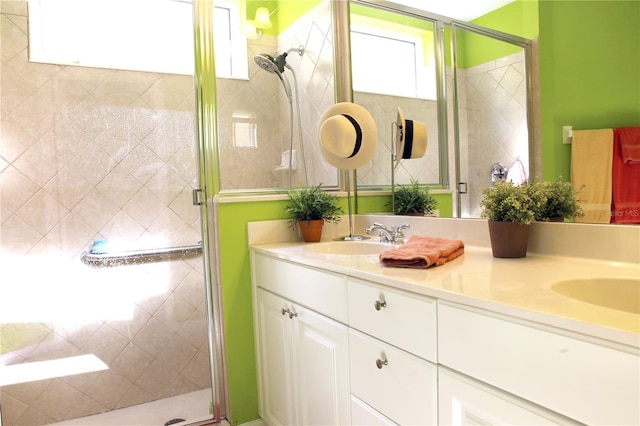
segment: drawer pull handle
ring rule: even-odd
[[[288,314],[289,318],[291,319],[298,316],[298,314],[299,313],[290,311],[288,308],[282,308],[281,311],[281,313],[283,316]]]
[[[380,311],[381,308],[385,308],[387,306],[386,301],[382,300],[383,301],[377,300],[374,303],[374,308],[378,311]]]
[[[377,359],[376,361],[376,365],[378,369],[382,369],[384,366],[388,365],[388,361],[385,357],[385,359]]]

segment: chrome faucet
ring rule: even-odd
[[[386,228],[384,225],[377,222],[374,222],[373,224],[366,228],[365,232],[370,235],[375,230],[379,230],[380,242],[386,243],[401,244],[405,243],[405,237],[402,231],[404,229],[410,228],[410,225],[408,224],[401,225],[397,227],[392,224],[390,229]]]

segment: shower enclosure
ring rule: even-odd
[[[216,280],[200,250],[209,256],[209,239],[200,215],[207,208],[194,205],[192,189],[199,186],[194,80],[193,76],[37,63],[29,61],[26,1],[2,2],[2,141],[0,155],[1,254],[0,259],[0,401],[3,426],[22,425],[39,426],[180,396],[182,402],[193,399],[194,412],[177,411],[154,421],[155,425],[178,418],[197,423],[224,416],[224,396],[220,394],[222,376],[215,373],[221,365],[216,326],[216,287],[210,282]],[[157,255],[158,249],[186,246],[192,249]],[[133,249],[143,254],[125,262],[116,260],[119,256],[128,256]],[[86,251],[95,262],[82,263],[81,258]],[[111,262],[100,262],[105,255],[117,258]]]

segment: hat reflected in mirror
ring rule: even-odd
[[[396,157],[394,169],[398,167],[402,159],[414,159],[423,157],[426,152],[428,141],[427,127],[424,123],[414,120],[405,119],[402,109],[398,106],[397,118],[396,122],[397,126],[395,143],[396,149]]]

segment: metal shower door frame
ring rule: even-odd
[[[214,2],[207,0],[193,0],[194,57],[195,61],[194,83],[195,87],[195,119],[196,151],[198,170],[198,188],[193,190],[201,195],[193,203],[200,206],[202,238],[202,250],[207,311],[206,317],[208,336],[210,375],[211,373],[213,420],[217,423],[226,418],[228,410],[228,396],[226,386],[226,366],[224,356],[224,346],[222,304],[219,267],[218,233],[215,226],[217,222],[217,208],[214,197],[220,187],[219,174],[216,169],[219,158],[217,139],[216,76],[214,54]],[[210,424],[209,420],[196,424]]]

